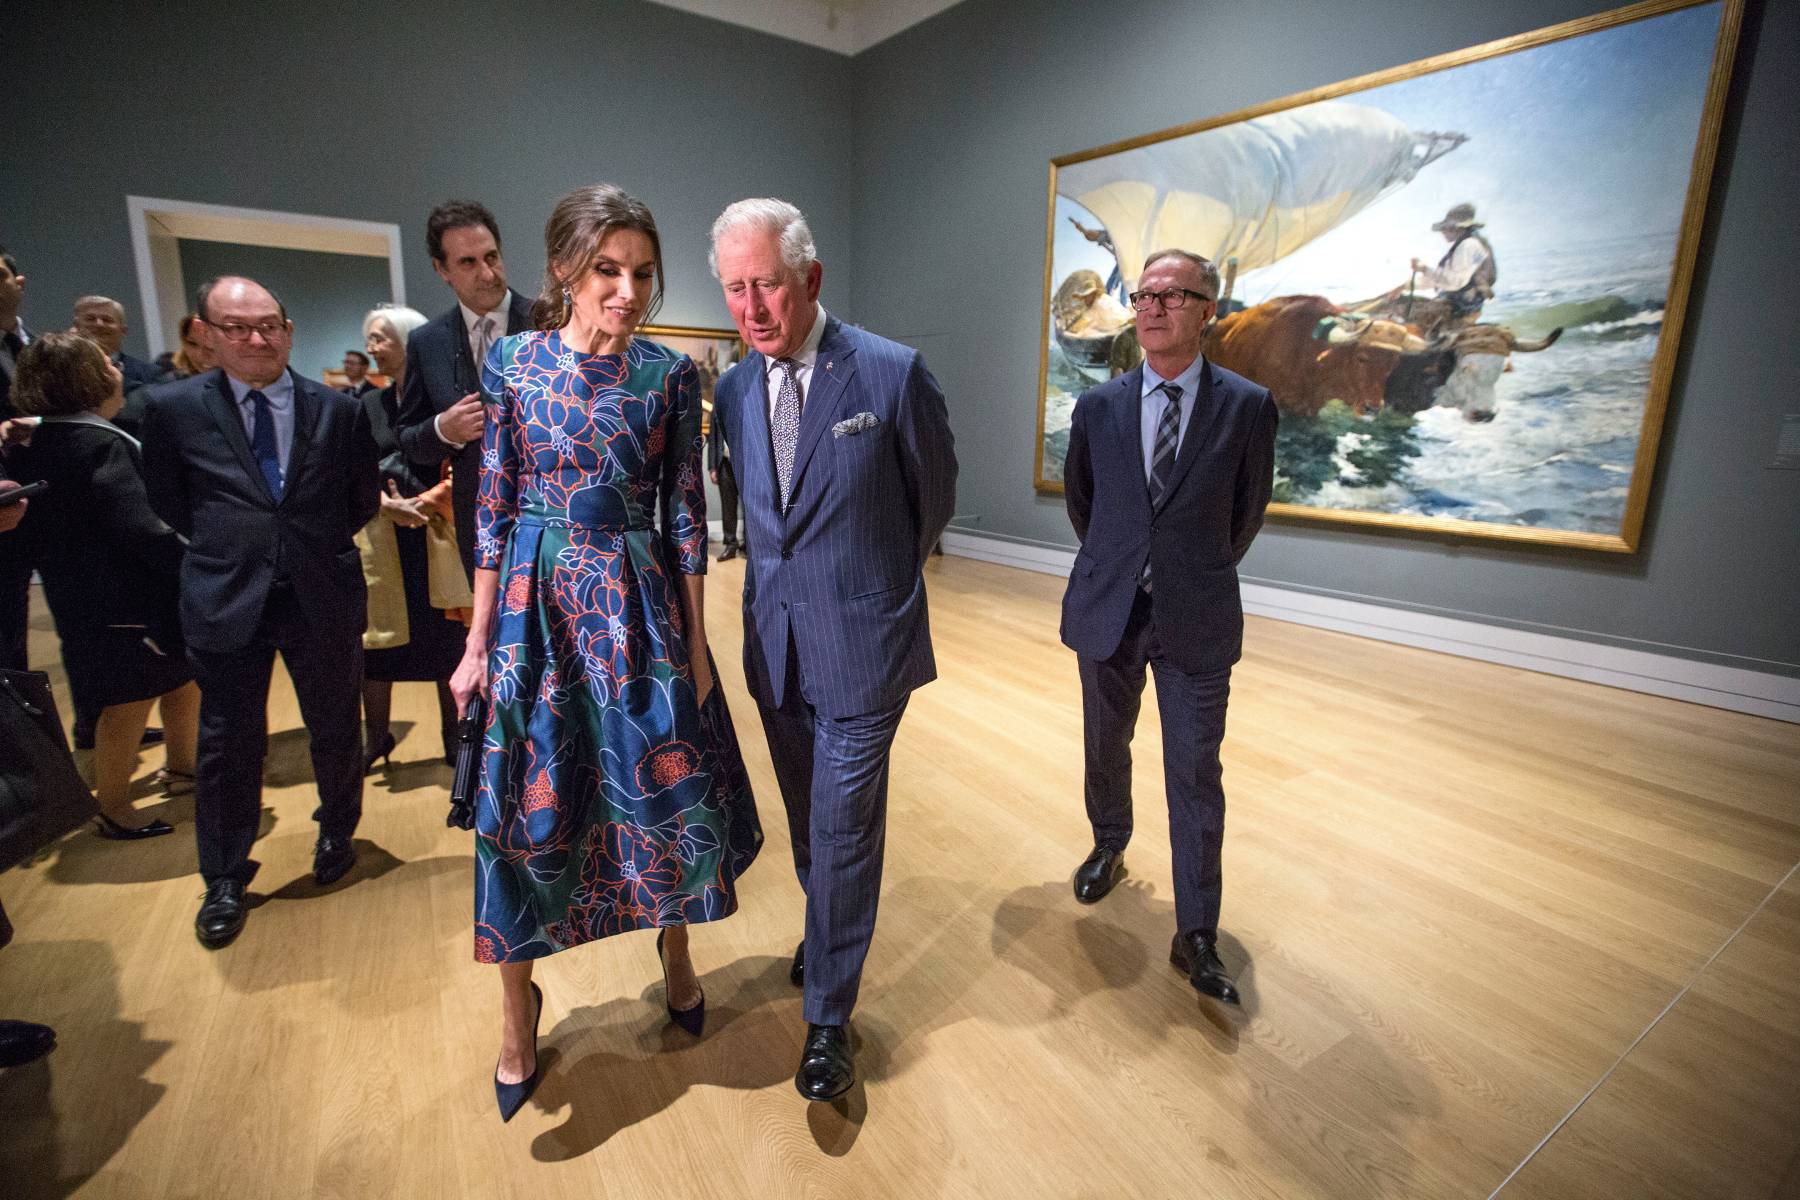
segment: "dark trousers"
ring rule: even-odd
[[[27,670],[29,598],[32,567],[28,557],[14,548],[0,544],[0,669]],[[0,535],[0,539],[19,536],[15,534]]]
[[[1219,752],[1225,730],[1231,668],[1205,673],[1188,673],[1166,661],[1150,617],[1150,598],[1140,591],[1118,650],[1107,660],[1078,657],[1083,696],[1086,805],[1096,844],[1123,850],[1133,832],[1130,744],[1139,712],[1147,665],[1154,676],[1162,724],[1165,785],[1169,815],[1178,931],[1216,936],[1222,894],[1221,853],[1225,807]]]
[[[292,680],[311,745],[311,757],[319,801],[320,836],[350,838],[360,820],[363,782],[360,707],[362,652],[360,633],[324,638],[310,632],[290,592],[280,591],[272,599],[256,637],[245,648],[227,653],[189,650],[201,692],[195,800],[195,819],[200,871],[207,884],[231,877],[248,884],[260,865],[249,858],[260,823],[263,766],[267,748],[267,704],[274,659],[279,652]]]
[[[721,507],[722,544],[728,548],[742,545],[747,553],[747,536],[741,539],[738,532],[739,494],[730,458],[722,458],[719,463],[717,485],[720,493]]]
[[[788,818],[798,879],[806,895],[804,1019],[813,1024],[842,1025],[848,1022],[858,994],[862,970],[874,931],[883,865],[890,751],[907,700],[876,712],[838,719],[821,716],[804,698],[804,672],[790,641],[786,702],[778,709],[758,706]]]

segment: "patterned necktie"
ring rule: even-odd
[[[266,395],[259,390],[251,389],[246,396],[253,406],[253,419],[251,443],[254,456],[272,497],[279,502],[283,493],[283,479],[271,405]]]
[[[492,343],[495,329],[495,323],[491,315],[484,315],[475,325],[475,341],[474,354],[476,371],[479,376]]]
[[[794,372],[795,364],[791,358],[776,360],[783,373],[774,410],[771,431],[781,508],[784,512],[788,506],[789,490],[795,462],[800,419],[801,401],[798,383]]]
[[[1153,445],[1148,483],[1149,498],[1153,507],[1160,503],[1166,489],[1177,453],[1180,429],[1180,401],[1183,391],[1178,385],[1165,381],[1155,390],[1164,394],[1164,406],[1159,418]],[[1147,594],[1151,591],[1150,566],[1147,558],[1140,576],[1140,585]]]

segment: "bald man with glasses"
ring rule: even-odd
[[[1243,621],[1236,569],[1261,525],[1272,490],[1276,411],[1268,390],[1207,361],[1201,350],[1219,295],[1219,273],[1208,260],[1182,249],[1151,254],[1131,298],[1144,364],[1080,396],[1073,415],[1064,474],[1067,512],[1081,543],[1064,597],[1061,637],[1078,656],[1083,702],[1086,805],[1095,847],[1075,873],[1074,894],[1083,904],[1100,901],[1124,874],[1124,851],[1133,831],[1130,748],[1148,670],[1154,676],[1162,723],[1165,788],[1169,812],[1177,926],[1170,959],[1200,993],[1228,1004],[1240,1002],[1235,982],[1217,953],[1224,809],[1220,760],[1231,669],[1241,652]]]

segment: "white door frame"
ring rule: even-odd
[[[392,301],[402,305],[406,301],[399,225],[394,224],[127,195],[128,216],[147,341],[152,359],[177,343],[178,324],[191,302],[180,270],[178,239],[203,240],[381,258],[388,262]]]

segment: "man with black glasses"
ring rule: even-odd
[[[1064,598],[1061,640],[1077,652],[1083,694],[1086,805],[1096,845],[1074,876],[1075,895],[1084,904],[1101,900],[1124,873],[1123,853],[1133,831],[1130,751],[1147,669],[1154,675],[1162,721],[1165,787],[1170,819],[1177,926],[1170,959],[1202,994],[1236,1005],[1237,986],[1217,953],[1224,804],[1220,759],[1232,664],[1240,657],[1243,625],[1236,568],[1259,529],[1271,494],[1276,411],[1268,390],[1207,361],[1200,352],[1221,285],[1213,263],[1183,250],[1164,250],[1151,255],[1131,295],[1144,364],[1080,396],[1073,415],[1064,474],[1067,511],[1081,544]]]
[[[258,831],[267,730],[267,699],[274,659],[279,652],[292,681],[311,744],[311,760],[320,803],[312,874],[321,886],[340,879],[356,861],[351,838],[360,818],[363,769],[360,706],[366,587],[353,535],[379,511],[378,453],[363,403],[289,370],[292,327],[277,297],[250,279],[223,276],[199,289],[196,324],[220,368],[156,390],[147,398],[143,449],[151,506],[189,542],[181,573],[180,614],[183,636],[202,690],[195,817],[200,867],[208,891],[196,919],[196,936],[211,949],[236,938],[247,917],[246,888],[259,866],[249,856]]]

